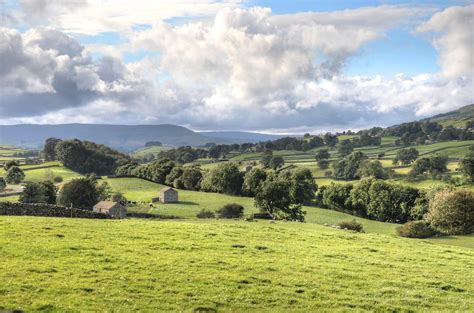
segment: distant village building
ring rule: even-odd
[[[178,202],[178,192],[174,189],[170,187],[165,187],[159,191],[159,196],[161,204],[162,203],[174,203]]]
[[[108,201],[100,201],[93,207],[93,211],[95,212],[104,213],[109,215],[115,218],[125,218],[127,214],[127,210],[125,206],[124,206],[118,202]]]

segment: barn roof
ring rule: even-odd
[[[115,206],[115,205],[120,204],[120,203],[112,201],[101,201],[94,205],[94,208],[101,209],[109,210]]]

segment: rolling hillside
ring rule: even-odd
[[[474,254],[473,249],[433,244],[425,241],[370,233],[355,233],[312,224],[259,221],[251,223],[243,221],[166,221],[131,219],[123,220],[98,220],[32,217],[2,217],[0,219],[0,243],[2,254],[0,261],[0,310],[43,311],[47,312],[108,311],[129,312],[133,311],[198,312],[263,312],[372,311],[383,312],[428,311],[432,312],[449,311],[472,312],[474,308],[472,277],[472,261]]]
[[[466,106],[462,107],[457,110],[452,111],[445,113],[436,115],[432,117],[423,120],[428,120],[433,122],[437,122],[445,126],[451,125],[457,127],[464,127],[468,121],[474,121],[474,103]]]
[[[22,124],[18,125],[0,125],[0,144],[25,147],[30,148],[41,148],[47,138],[52,137],[56,137],[62,139],[69,139],[76,138],[82,140],[87,140],[102,144],[124,151],[129,151],[141,148],[149,141],[161,141],[164,145],[175,146],[199,146],[209,143],[223,143],[227,144],[232,143],[255,142],[266,140],[276,139],[282,136],[245,132],[206,132],[200,133],[181,126],[173,125],[115,125],[93,124],[67,124],[45,125]]]

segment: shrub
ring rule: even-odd
[[[341,229],[345,229],[354,231],[359,232],[363,232],[363,225],[357,221],[355,220],[351,220],[353,221],[342,221],[337,223],[336,226],[340,227]]]
[[[215,213],[209,210],[202,209],[201,211],[197,213],[196,217],[199,218],[203,219],[210,218],[215,218]]]
[[[63,178],[61,176],[57,176],[53,178],[53,180],[55,183],[59,183],[63,182]]]
[[[429,209],[426,220],[436,229],[446,234],[470,234],[474,232],[474,211],[473,207],[474,199],[474,193],[467,190],[451,190],[447,189],[439,192],[432,198],[429,204]]]
[[[399,236],[411,238],[427,238],[436,235],[436,230],[424,221],[411,221],[406,223],[401,226],[397,227],[396,231]]]
[[[6,173],[5,177],[5,181],[9,184],[18,184],[24,179],[25,175],[22,169],[16,166],[11,166]]]
[[[243,213],[244,209],[241,205],[233,203],[234,204],[228,204],[222,207],[216,211],[216,212],[220,218],[239,218],[243,216]]]

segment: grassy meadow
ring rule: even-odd
[[[405,239],[387,235],[368,233],[353,233],[313,224],[230,221],[167,221],[134,219],[122,220],[102,220],[26,217],[0,217],[0,309],[55,312],[100,311],[188,311],[197,310],[286,312],[290,310],[303,312],[316,311],[454,311],[470,312],[474,310],[474,296],[472,263],[474,250],[435,244],[426,241]]]

